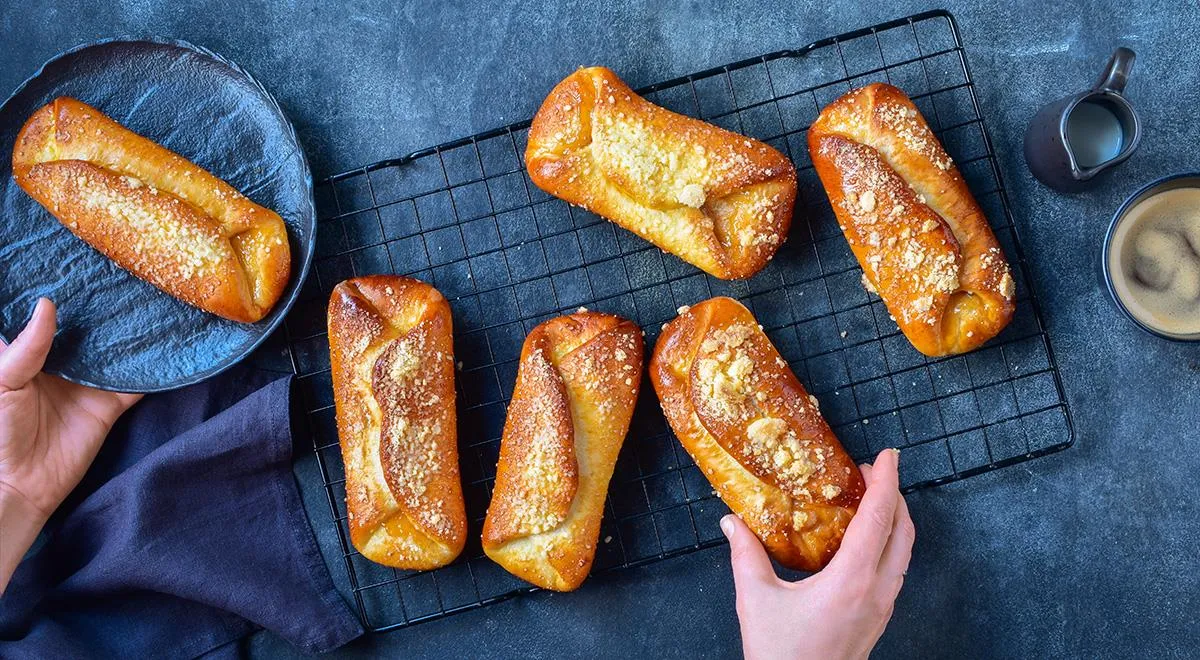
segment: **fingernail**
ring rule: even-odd
[[[892,448],[892,450],[898,457],[900,454],[901,450],[898,448]]]
[[[731,540],[735,529],[733,521],[734,514],[727,514],[719,522],[720,527],[727,540]]]
[[[50,305],[50,300],[45,297],[39,297],[35,303],[35,306],[30,318],[32,318],[46,312],[43,311]]]

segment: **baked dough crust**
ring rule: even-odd
[[[663,329],[651,358],[650,373],[664,413],[677,437],[722,499],[762,541],[771,556],[786,567],[809,571],[819,570],[833,557],[865,489],[862,475],[819,412],[817,401],[805,390],[747,309],[732,298],[716,297],[689,307]]]
[[[523,346],[516,383],[503,434],[492,500],[484,524],[482,540],[485,553],[509,572],[540,587],[566,592],[578,588],[588,575],[594,558],[608,485],[635,407],[642,369],[642,333],[632,322],[607,314],[583,311],[545,321],[530,333]]]
[[[796,174],[790,161],[770,145],[664,109],[642,99],[606,67],[581,68],[555,86],[532,121],[525,158],[531,180],[544,191],[609,219],[720,279],[748,278],[763,268],[788,235],[796,192]]]
[[[416,280],[392,275],[376,275],[345,280],[334,288],[328,310],[329,340],[338,429],[346,477],[348,524],[352,543],[364,557],[381,564],[406,569],[431,569],[448,564],[460,554],[466,539],[466,519],[458,465],[451,309],[436,288]]]
[[[809,130],[808,141],[813,163],[852,250],[863,269],[868,287],[878,292],[904,334],[919,351],[932,357],[971,351],[999,333],[1009,322],[1015,310],[1015,284],[1008,264],[983,214],[955,165],[910,99],[900,90],[887,84],[875,83],[847,93],[826,107]]]
[[[123,268],[178,299],[228,319],[243,322],[257,322],[269,312],[285,289],[290,273],[290,251],[285,223],[276,213],[249,200],[231,186],[177,154],[125,128],[96,109],[76,99],[60,97],[31,115],[18,135],[13,152],[13,176],[19,186],[75,234]]]

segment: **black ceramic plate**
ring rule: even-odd
[[[211,52],[186,43],[154,40],[108,40],[70,50],[47,63],[0,107],[0,335],[10,341],[24,325],[39,295],[57,302],[59,329],[45,370],[73,381],[110,390],[149,392],[176,388],[208,378],[243,359],[279,325],[295,298],[310,265],[316,235],[311,172],[291,126],[270,94],[244,70]],[[94,106],[127,127],[184,156],[224,180],[256,202],[278,212],[288,226],[292,271],[290,283],[272,312],[257,324],[243,324],[225,320],[183,303],[129,274],[73,235],[13,182],[11,175],[12,144],[23,123],[37,109],[57,96],[72,96]]]

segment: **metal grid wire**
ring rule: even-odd
[[[767,142],[790,156],[798,168],[800,195],[790,237],[767,267],[749,281],[729,282],[713,278],[609,222],[542,193],[527,179],[522,162],[528,121],[331,177],[318,186],[319,229],[315,274],[286,324],[289,347],[355,600],[367,628],[380,632],[498,601],[531,588],[485,558],[478,540],[494,477],[505,413],[524,336],[540,321],[580,306],[628,317],[643,327],[649,347],[679,306],[724,294],[745,302],[810,392],[848,451],[861,462],[885,447],[902,447],[902,484],[906,490],[941,484],[1068,447],[1074,439],[1065,400],[989,138],[985,130],[956,25],[948,12],[929,12],[655,85],[641,91],[652,102]],[[1008,329],[981,349],[963,356],[929,359],[912,349],[879,299],[865,293],[856,264],[809,161],[805,131],[823,106],[849,89],[874,81],[890,81],[910,94],[962,171],[1011,262],[1017,284],[1017,313]],[[429,572],[398,571],[363,559],[348,542],[342,467],[334,419],[324,308],[333,285],[347,277],[395,272],[433,283],[451,303],[455,322],[461,471],[469,521],[468,547],[453,565]],[[646,563],[721,543],[717,520],[728,511],[666,426],[650,386],[645,388],[611,483],[595,571]]]

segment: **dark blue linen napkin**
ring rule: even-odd
[[[171,393],[147,396],[118,422],[82,483],[52,518],[35,547],[19,567],[0,602],[0,658],[235,656],[237,640],[260,626],[269,629],[307,652],[331,650],[362,634],[361,624],[335,589],[303,509],[293,474],[289,377],[266,383],[280,374],[239,368],[215,379]]]

